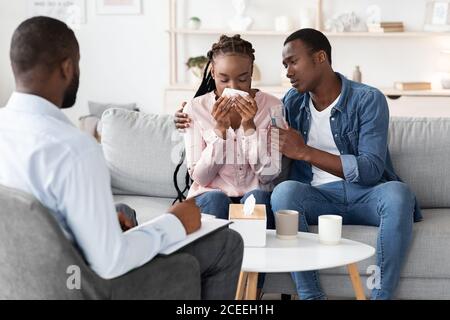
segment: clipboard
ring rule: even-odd
[[[219,219],[214,216],[206,214],[202,214],[201,222],[202,224],[200,229],[193,233],[188,235],[184,240],[178,242],[171,245],[165,249],[159,252],[160,255],[169,255],[173,253],[195,241],[205,236],[230,225],[232,221],[221,219]]]

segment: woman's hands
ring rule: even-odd
[[[230,126],[231,122],[229,114],[231,109],[231,99],[227,97],[220,97],[215,103],[213,107],[212,113],[211,113],[216,122],[215,130],[224,140],[226,137],[226,132]]]
[[[250,96],[246,97],[239,96],[235,97],[232,105],[241,117],[241,124],[246,134],[250,135],[256,130],[256,126],[254,122],[254,118],[257,112],[258,108],[255,100]]]
[[[241,124],[246,135],[252,134],[256,128],[254,121],[254,118],[258,109],[256,102],[252,97],[248,96],[248,97],[237,96],[232,98],[226,97],[220,97],[215,103],[213,107],[212,113],[211,113],[216,122],[215,128],[218,134],[224,139],[226,138],[226,132],[231,125],[230,113],[233,109],[238,113],[241,118]],[[183,130],[190,127],[191,120],[187,114],[183,112],[186,102],[183,103],[180,109],[176,111],[174,120],[177,130]]]

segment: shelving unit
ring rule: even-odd
[[[389,104],[395,107],[406,98],[407,104],[416,103],[415,109],[419,109],[425,98],[436,99],[440,99],[439,104],[442,110],[444,105],[450,106],[450,90],[434,90],[412,91],[402,91],[391,88],[380,88],[381,91],[387,96]],[[178,108],[182,101],[188,101],[194,95],[197,88],[195,86],[186,84],[177,84],[166,88],[166,113],[173,114]],[[258,86],[259,89],[265,92],[269,92],[281,99],[290,88],[285,86]],[[415,98],[423,99],[421,101],[415,102],[411,100]]]
[[[445,32],[393,32],[389,33],[365,32],[342,32],[338,33],[334,32],[323,32],[328,37],[395,37],[402,38],[427,37],[450,36],[450,34]],[[168,33],[172,33],[180,35],[209,35],[232,34],[237,33],[226,29],[202,29],[198,30],[184,29],[177,29],[173,30],[167,30]],[[284,37],[289,35],[289,33],[273,31],[269,30],[250,30],[248,31],[238,31],[243,36],[282,36]]]
[[[178,42],[182,37],[189,36],[218,36],[222,34],[226,34],[231,35],[237,33],[228,29],[205,29],[193,30],[185,28],[179,28],[177,25],[177,0],[169,0],[170,9],[169,7],[170,19],[168,32],[170,41],[170,85],[166,90],[165,97],[166,111],[172,113],[181,102],[191,98],[196,89],[194,85],[179,83],[179,77]],[[379,38],[390,39],[415,38],[446,37],[450,37],[450,33],[440,32],[433,32],[411,31],[409,32],[381,33],[363,32],[346,32],[340,33],[328,32],[324,32],[327,37],[332,38],[363,38],[375,39]],[[450,97],[450,90],[401,91],[390,88],[382,88],[381,91],[387,96],[393,99],[396,99],[403,96],[408,97]],[[238,31],[242,36],[265,37],[287,37],[291,32],[279,32],[271,30],[249,30],[247,31]],[[277,86],[258,86],[260,89],[275,95],[281,97],[289,90],[289,87]],[[316,29],[323,30],[323,19],[322,0],[316,0]]]
[[[178,85],[178,52],[177,48],[178,36],[187,35],[210,35],[233,34],[238,33],[227,29],[208,29],[192,30],[177,27],[177,0],[169,0],[169,28],[167,31],[169,35],[170,43],[170,86]],[[266,30],[247,30],[237,32],[243,36],[281,36],[285,37],[289,35],[288,33]],[[316,29],[322,30],[323,21],[322,12],[322,0],[316,0]]]
[[[422,90],[399,90],[391,88],[378,88],[387,96],[430,96],[443,97],[450,96],[450,89]],[[258,86],[258,88],[264,91],[285,93],[292,87],[282,86]],[[187,84],[177,84],[170,87],[175,90],[180,90],[193,91],[197,88],[195,86]]]
[[[425,90],[421,90],[411,91],[405,90],[405,91],[388,88],[381,88],[380,90],[387,96],[392,98],[397,97],[405,96],[412,97],[450,97],[450,89],[445,89]]]

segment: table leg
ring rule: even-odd
[[[354,291],[355,291],[356,299],[359,300],[366,300],[366,295],[365,297],[364,289],[362,285],[356,262],[355,263],[347,265],[347,266],[350,277]]]
[[[248,277],[247,284],[245,300],[256,300],[257,296],[257,287],[258,273],[253,272],[249,272],[251,273],[248,273]]]
[[[248,273],[246,272],[241,272],[239,278],[237,290],[235,299],[238,300],[242,300],[245,298],[244,294],[247,284],[248,277]]]

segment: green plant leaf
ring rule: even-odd
[[[193,57],[189,58],[186,64],[189,69],[195,67],[201,68],[202,69],[208,62],[208,58],[205,56],[195,56],[197,57]]]

